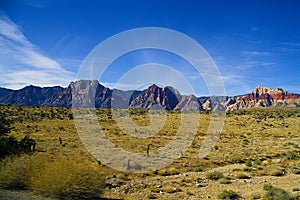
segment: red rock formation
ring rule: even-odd
[[[265,107],[282,105],[291,106],[298,105],[300,102],[300,95],[298,94],[289,93],[280,88],[276,88],[274,89],[262,87],[258,86],[250,93],[236,99],[236,103],[229,105],[228,104],[227,111],[247,108],[258,107]]]

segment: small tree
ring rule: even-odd
[[[273,186],[270,184],[266,184],[263,189],[267,191],[267,194],[265,196],[266,199],[269,200],[277,199],[284,200],[292,200],[294,199],[289,193],[284,190],[280,188],[277,188]]]
[[[0,112],[0,136],[6,136],[8,132],[9,133],[11,129],[11,121],[7,119],[5,115],[3,114],[5,113]]]
[[[0,159],[2,159],[9,155],[24,153],[30,153],[34,151],[35,147],[35,142],[32,138],[31,140],[27,134],[19,143],[16,138],[8,135],[11,129],[11,121],[7,119],[4,113],[0,112]]]

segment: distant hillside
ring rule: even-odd
[[[111,107],[118,108],[164,109],[169,110],[224,110],[229,111],[257,107],[285,106],[300,107],[300,94],[289,93],[279,88],[272,89],[258,86],[250,93],[244,95],[234,96],[227,96],[197,97],[193,95],[181,95],[178,90],[170,86],[161,88],[154,84],[142,91],[124,91],[116,89],[112,90],[101,85],[98,81],[80,80],[81,81],[71,82],[67,88],[57,86],[53,87],[47,87],[27,86],[19,90],[13,90],[0,88],[0,104],[20,105],[31,106],[47,106],[72,107],[72,98],[76,98],[77,106],[84,107],[111,108]],[[94,88],[96,92],[95,96],[95,102],[89,102],[87,96],[90,95],[91,88]],[[73,95],[71,91],[76,91]]]

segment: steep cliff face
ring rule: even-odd
[[[154,84],[142,92],[134,99],[132,101],[129,106],[129,108],[136,108],[149,109],[153,106],[157,107],[157,105],[167,110],[173,110],[179,102],[181,100],[181,96],[178,91],[171,87],[169,87],[161,88]]]
[[[83,80],[79,80],[81,81],[71,82],[68,87],[63,90],[50,98],[43,106],[57,106],[68,107],[72,106],[72,98],[76,102],[78,107],[86,107],[107,108],[113,107],[118,108],[127,108],[134,97],[135,98],[141,91],[131,91],[111,90],[107,88],[102,85],[97,81]],[[91,101],[92,98],[95,101]]]
[[[203,109],[200,102],[198,100],[196,96],[192,95],[187,95],[189,96],[183,95],[181,99],[178,103],[174,109],[175,110],[179,110],[196,111],[203,110]]]

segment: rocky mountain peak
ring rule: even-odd
[[[158,92],[156,91],[163,89],[159,87],[155,84],[154,84],[150,86],[146,89],[146,90],[150,92],[156,92],[154,91]]]
[[[169,86],[167,87],[161,88],[154,84],[152,85],[142,92],[131,102],[129,107],[132,108],[139,108],[148,109],[157,104],[168,110],[173,110],[178,103],[180,101],[181,97],[180,93],[175,89]]]
[[[258,96],[265,95],[265,94],[274,95],[281,94],[285,94],[288,93],[283,90],[284,89],[278,88],[274,88],[274,89],[258,86],[253,90],[253,92],[252,93]]]

